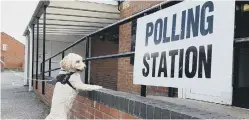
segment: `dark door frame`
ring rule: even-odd
[[[246,108],[249,108],[249,101],[247,102],[246,102],[249,97],[249,87],[240,87],[239,84],[239,79],[240,59],[240,49],[245,47],[249,47],[249,41],[238,41],[237,38],[242,38],[249,37],[249,32],[247,35],[247,31],[249,31],[249,24],[244,22],[246,22],[248,18],[249,19],[247,15],[249,15],[248,13],[244,13],[246,12],[242,10],[245,8],[243,8],[244,4],[249,4],[249,2],[247,1],[236,1],[235,21],[235,27],[236,25],[235,32],[235,37],[233,57],[233,84],[232,101],[232,105],[235,106]],[[248,96],[247,96],[243,94],[248,94]],[[248,26],[248,30],[247,28],[246,26]],[[246,16],[244,15],[246,14]]]

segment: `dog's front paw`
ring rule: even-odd
[[[97,90],[95,89],[101,89],[102,87],[103,86],[93,85],[92,84],[91,89]]]

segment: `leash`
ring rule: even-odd
[[[15,75],[21,77],[25,79],[37,81],[50,81],[57,80],[57,82],[60,82],[62,84],[68,84],[72,89],[76,90],[75,86],[74,88],[73,86],[69,81],[70,76],[75,72],[70,72],[69,74],[65,74],[59,75],[57,77],[50,80],[44,80],[36,79],[32,79],[26,78],[18,74],[16,74],[18,73],[10,69],[9,68],[4,62],[0,60],[1,63],[10,71]],[[14,86],[16,82],[14,82],[13,81],[12,86]]]
[[[46,79],[48,80],[44,79],[45,80],[35,79],[25,78],[24,76],[17,74],[18,73],[12,70],[1,60],[0,61],[9,71],[15,75],[20,77],[24,79],[38,81],[51,81],[55,80],[55,78],[51,79]],[[13,84],[12,83],[12,85],[13,85]]]

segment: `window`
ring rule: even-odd
[[[243,9],[244,12],[249,11],[249,4],[244,4],[244,8],[243,6],[244,10]]]
[[[245,5],[245,3],[241,1],[237,1],[236,4],[235,19],[235,38],[240,38],[249,37],[249,21],[248,23],[249,19],[249,6],[247,2]]]
[[[2,49],[3,51],[7,51],[7,44],[2,44]]]
[[[132,21],[131,26],[131,51],[135,51],[135,47],[136,35],[137,21],[136,19]],[[133,56],[131,57],[130,58],[130,64],[134,65],[134,56]]]

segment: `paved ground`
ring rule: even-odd
[[[36,96],[34,92],[28,92],[28,87],[24,86],[23,87],[23,82],[22,78],[18,76],[14,76],[12,73],[8,72],[5,72],[1,73],[1,119],[44,119],[47,115],[49,112],[49,108],[41,101]],[[21,75],[23,76],[22,72],[17,73]]]

